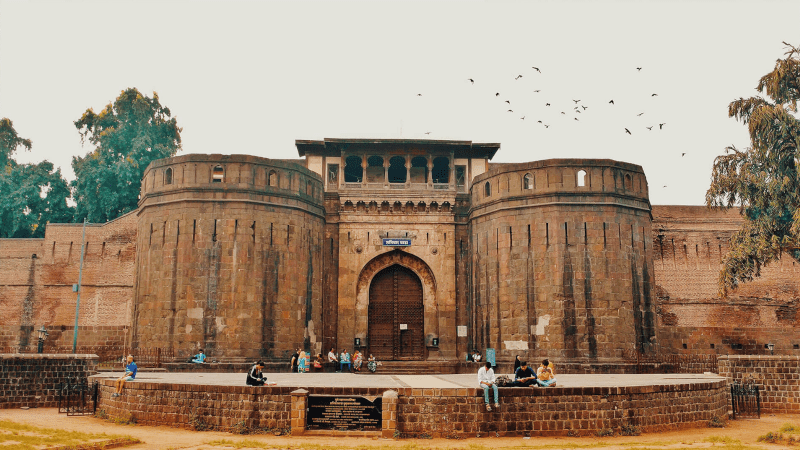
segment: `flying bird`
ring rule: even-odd
[[[549,125],[545,125],[547,124],[543,125],[546,127],[544,128],[549,128]]]
[[[631,135],[631,132],[626,128],[625,127],[625,132],[630,135]]]
[[[685,156],[686,153],[685,152],[681,154],[682,157]]]
[[[647,130],[652,130],[653,126],[650,126],[645,128],[649,129]]]
[[[542,123],[544,123],[540,120],[536,121],[541,124]]]
[[[562,111],[561,113],[562,115],[566,113]]]
[[[495,94],[497,95],[495,96],[499,96],[499,92]]]
[[[583,109],[584,110],[588,109],[588,107],[581,105],[581,106]]]
[[[637,116],[640,116],[644,114],[644,112],[637,114]]]
[[[468,80],[473,84],[474,84],[474,80],[471,78]]]
[[[515,80],[520,79],[518,78],[522,78],[522,75],[521,74],[519,75],[516,77],[515,76]]]
[[[531,67],[534,69],[538,72],[541,73],[540,69],[536,67]]]
[[[510,104],[510,101],[508,100],[504,101],[509,104]]]
[[[420,94],[417,94],[417,96],[422,96],[421,92]]]
[[[546,106],[549,106],[547,107],[551,106],[550,103],[546,103]]]
[[[429,131],[430,132],[425,132],[424,134],[428,135],[432,133]]]
[[[521,120],[524,120],[525,118],[525,116],[521,117]]]
[[[614,100],[613,99],[608,102],[610,104],[614,104]]]
[[[575,116],[574,120],[578,121],[580,120],[576,117]]]
[[[658,94],[654,93],[651,95],[651,97],[658,96]]]
[[[637,69],[636,67],[637,71],[641,71],[642,69],[642,67],[637,67]]]
[[[541,92],[539,91],[541,90],[535,90],[532,92],[537,93]]]
[[[659,125],[659,129],[663,129],[663,125],[667,124],[665,123],[660,123]]]
[[[509,109],[508,112],[513,112],[513,110]]]
[[[576,103],[576,104],[582,100],[574,100],[572,101]]]

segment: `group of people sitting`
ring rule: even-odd
[[[515,372],[514,381],[508,386],[517,387],[552,387],[556,386],[556,381],[553,364],[547,359],[543,360],[536,373],[528,366],[526,361],[522,361],[517,357],[515,363]],[[478,371],[478,383],[484,392],[484,398],[487,411],[492,411],[489,395],[490,389],[493,393],[495,402],[495,408],[500,408],[497,379],[492,368],[492,363],[487,361]]]
[[[364,356],[359,350],[355,350],[354,354],[351,356],[347,350],[342,348],[342,352],[338,356],[335,351],[335,348],[331,348],[328,354],[328,362],[333,364],[336,372],[342,372],[346,370],[349,372],[360,372],[364,362]],[[375,373],[377,369],[378,363],[375,357],[371,353],[367,361],[367,368],[370,372]]]

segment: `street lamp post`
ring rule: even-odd
[[[38,352],[39,354],[43,353],[43,345],[45,340],[49,333],[47,331],[44,326],[43,324],[39,330],[37,330],[38,336]]]

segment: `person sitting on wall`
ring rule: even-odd
[[[334,365],[334,368],[335,372],[339,372],[340,370],[338,357],[337,356],[334,348],[331,348],[331,349],[328,354],[328,361]]]
[[[194,363],[199,363],[201,364],[205,362],[206,356],[204,353],[203,349],[200,349],[198,354],[194,355],[194,357],[191,362]]]
[[[346,349],[343,349],[340,355],[340,361],[341,371],[344,371],[346,366],[348,372],[351,372],[351,362],[350,355],[347,351]]]
[[[478,350],[473,350],[472,359],[473,362],[480,362],[481,358],[481,355],[476,351]]]
[[[479,369],[477,374],[479,386],[484,390],[484,398],[487,411],[492,411],[489,399],[489,390],[492,389],[494,394],[495,408],[499,410],[499,393],[494,372],[491,363],[487,361],[484,366]]]
[[[533,387],[538,386],[536,382],[537,378],[532,369],[528,366],[526,361],[520,361],[520,367],[516,369],[515,374],[515,379],[512,385],[516,387]]]
[[[363,362],[363,357],[360,351],[356,350],[353,356],[353,370],[356,371],[360,372]]]
[[[125,381],[132,381],[135,379],[138,369],[133,356],[128,354],[127,359],[127,363],[124,375],[116,380],[116,392],[111,397],[120,397]]]
[[[318,352],[312,366],[315,373],[316,372],[321,372],[323,369],[323,360],[322,355]]]
[[[377,369],[377,361],[375,357],[371,354],[370,355],[367,364],[368,369],[371,373],[375,373]]]
[[[556,380],[553,366],[548,359],[545,359],[537,370],[537,380],[538,384],[544,387],[553,386],[551,387],[556,387]]]
[[[258,361],[257,363],[252,366],[247,375],[246,384],[250,386],[264,386],[266,379],[263,375],[262,372],[264,365],[262,361]]]

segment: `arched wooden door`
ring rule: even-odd
[[[424,356],[424,311],[421,281],[414,272],[400,265],[393,265],[376,274],[370,286],[369,299],[368,340],[369,351],[379,360],[422,360]]]

